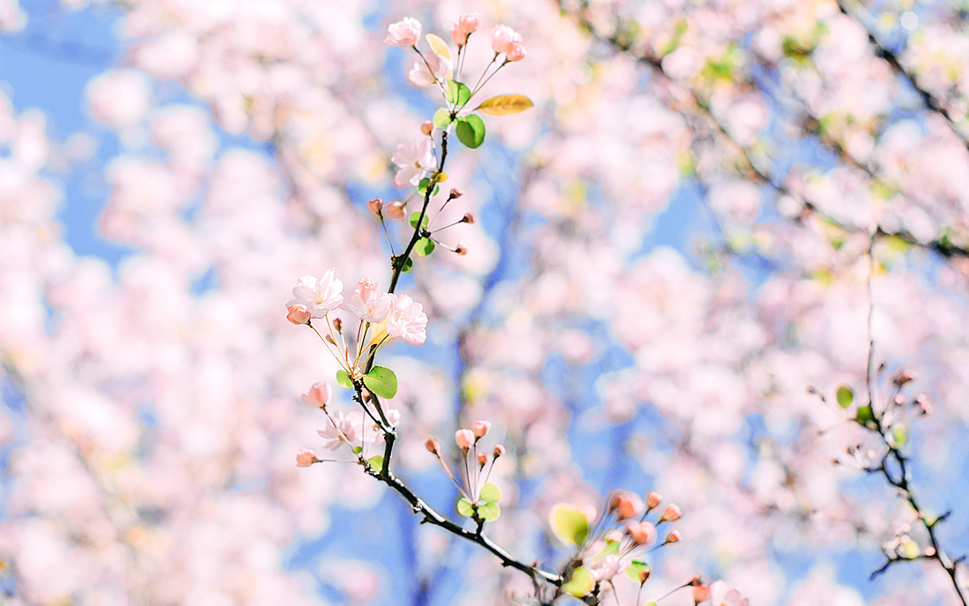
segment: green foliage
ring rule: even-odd
[[[466,147],[474,149],[478,147],[483,143],[485,136],[485,126],[483,120],[474,113],[469,116],[458,118],[456,132],[459,139]]]
[[[412,228],[416,228],[418,220],[419,220],[422,212],[416,211],[409,216],[408,221]],[[427,229],[428,224],[429,220],[428,216],[425,214],[422,221],[422,228]]]
[[[381,455],[376,455],[367,460],[369,467],[374,471],[378,473],[382,471],[384,462],[384,457]]]
[[[872,408],[869,404],[859,408],[856,414],[855,421],[861,425],[867,426],[874,423],[874,417]]]
[[[341,369],[336,372],[336,380],[339,385],[345,388],[351,389],[353,388],[353,384],[349,377],[348,373],[345,370]]]
[[[500,488],[493,483],[488,482],[480,489],[480,498],[487,503],[496,503],[501,500],[502,494]]]
[[[579,597],[587,595],[592,591],[595,585],[595,580],[591,573],[583,566],[578,566],[573,572],[569,580],[562,585],[562,590],[567,593]]]
[[[497,520],[500,516],[500,506],[496,503],[492,502],[478,507],[478,513],[481,518],[486,521],[492,521]]]
[[[553,532],[558,539],[567,545],[581,545],[586,540],[589,530],[588,519],[582,511],[572,506],[560,504],[554,506],[550,515],[550,525]]]
[[[475,110],[488,115],[496,116],[509,115],[523,111],[534,106],[533,102],[527,97],[522,95],[512,94],[510,95],[502,95],[490,98],[479,105]]]
[[[842,385],[837,388],[836,397],[837,401],[840,407],[844,409],[848,408],[853,403],[853,392],[849,387]]]
[[[633,560],[625,572],[626,576],[635,582],[640,583],[641,573],[644,571],[650,572],[650,567],[647,563],[637,560]]]
[[[456,105],[456,107],[462,107],[471,99],[471,91],[465,84],[451,80],[447,81],[447,95],[446,97],[448,102]]]
[[[398,387],[397,377],[390,369],[380,366],[374,366],[366,376],[364,376],[363,381],[367,388],[376,395],[382,398],[392,398],[396,395]]]
[[[435,243],[428,238],[420,238],[415,244],[414,250],[417,255],[422,257],[431,254],[435,248]]]
[[[434,126],[441,128],[445,128],[453,121],[450,112],[445,108],[438,108],[432,119]]]
[[[457,501],[456,508],[457,512],[461,515],[465,517],[472,517],[475,511],[473,506],[469,500],[463,497],[462,497]]]

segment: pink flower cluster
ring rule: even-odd
[[[399,338],[410,345],[422,345],[426,339],[427,318],[422,305],[413,301],[409,296],[377,292],[377,283],[370,279],[361,279],[349,302],[344,302],[342,282],[334,277],[335,269],[330,269],[319,279],[309,275],[301,277],[293,291],[295,299],[287,303],[287,320],[298,325],[307,324],[312,319],[326,318],[329,313],[339,308],[349,311],[361,321],[371,325],[385,323],[385,329],[390,338]]]

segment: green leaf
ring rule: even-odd
[[[471,91],[465,84],[451,80],[447,84],[447,101],[460,107],[464,106],[471,99]]]
[[[367,460],[369,466],[376,472],[381,472],[383,468],[384,459],[382,455],[376,455]]]
[[[408,273],[412,271],[414,262],[412,258],[408,257],[405,261],[402,268],[402,273]]]
[[[433,34],[427,34],[425,38],[431,48],[435,53],[448,60],[451,60],[451,55],[447,43],[439,37]]]
[[[345,370],[341,369],[336,372],[336,377],[337,383],[341,386],[349,389],[353,389],[353,384],[349,377],[348,373]]]
[[[873,411],[870,405],[867,405],[859,408],[856,414],[855,421],[862,425],[866,425],[874,421]]]
[[[562,585],[562,591],[580,597],[587,595],[591,592],[595,585],[595,580],[591,573],[583,566],[578,566],[573,572],[569,581]]]
[[[355,454],[360,454],[362,451],[362,447],[358,446],[356,446],[352,448],[352,449]]]
[[[475,110],[488,115],[497,116],[507,115],[517,113],[525,110],[534,106],[533,102],[529,98],[522,95],[512,94],[493,97],[481,103]]]
[[[919,545],[914,541],[910,540],[901,544],[897,552],[903,557],[907,559],[916,559],[920,554]]]
[[[892,431],[892,437],[894,441],[894,446],[897,448],[901,447],[905,443],[907,436],[906,431],[904,426],[900,425],[895,425]]]
[[[417,187],[418,194],[425,195],[428,188],[430,184],[430,178],[423,178],[419,183]]]
[[[570,505],[556,504],[550,512],[550,525],[553,532],[558,539],[567,545],[581,545],[587,537],[589,530],[589,523],[585,514],[579,509]]]
[[[457,501],[456,508],[457,512],[461,515],[465,517],[473,517],[475,509],[469,500],[463,497]]]
[[[488,503],[496,503],[501,500],[502,494],[500,488],[493,483],[488,482],[480,489],[480,498]]]
[[[392,398],[396,395],[398,387],[397,378],[391,369],[380,366],[374,366],[370,371],[363,379],[364,383],[369,390],[379,397],[388,399]]]
[[[478,507],[478,513],[481,518],[486,521],[493,521],[498,519],[500,515],[500,506],[496,503],[492,502]]]
[[[602,557],[607,555],[618,554],[620,543],[620,541],[607,541],[607,546],[596,555],[596,557]]]
[[[434,126],[441,128],[446,128],[452,121],[450,113],[446,108],[439,108],[435,113],[432,119]]]
[[[474,149],[478,147],[483,143],[485,136],[485,127],[483,122],[479,116],[472,114],[468,116],[457,119],[457,123],[456,132],[459,139],[466,147]]]
[[[625,574],[632,580],[637,583],[641,583],[640,576],[642,571],[650,571],[650,567],[647,563],[637,560],[633,560],[628,568],[626,569]]]
[[[853,392],[849,387],[842,385],[837,388],[836,396],[838,404],[844,409],[849,407],[853,401]]]
[[[420,238],[415,244],[414,250],[417,255],[422,257],[428,255],[432,253],[435,247],[435,243],[428,238]]]
[[[412,228],[416,228],[417,222],[421,215],[420,211],[414,211],[409,217],[408,221]],[[429,221],[428,217],[425,213],[422,223],[422,228],[426,229]]]

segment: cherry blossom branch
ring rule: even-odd
[[[910,484],[910,473],[907,465],[908,459],[899,449],[900,440],[888,437],[892,430],[885,422],[885,415],[893,405],[903,386],[910,378],[894,381],[896,388],[892,394],[885,409],[877,412],[874,405],[874,381],[872,373],[875,346],[872,329],[872,319],[874,308],[872,288],[872,279],[875,269],[872,247],[875,241],[874,233],[868,246],[869,272],[866,283],[866,293],[868,301],[867,320],[867,331],[868,345],[866,373],[867,406],[871,413],[870,423],[859,423],[864,427],[877,433],[887,450],[876,467],[866,467],[867,473],[880,473],[885,479],[909,505],[915,513],[918,521],[926,530],[931,547],[911,556],[886,554],[887,562],[880,568],[872,573],[869,578],[873,579],[886,571],[893,564],[906,561],[929,560],[937,562],[946,572],[963,606],[969,606],[957,579],[957,566],[962,557],[953,562],[942,547],[936,533],[937,525],[947,519],[951,512],[946,513],[928,522]],[[898,467],[898,475],[893,475],[890,469],[891,460]]]
[[[397,437],[396,430],[388,424],[389,430],[384,430],[385,443],[382,467],[379,471],[367,466],[367,473],[399,494],[411,507],[412,513],[421,517],[420,523],[439,527],[456,536],[481,546],[500,559],[502,566],[514,568],[526,574],[535,581],[543,581],[559,587],[564,583],[562,576],[524,563],[514,558],[503,548],[484,535],[480,523],[474,532],[468,530],[441,514],[419,496],[398,476],[392,470],[393,455]],[[358,398],[363,400],[363,387],[361,382],[354,385]],[[382,408],[376,396],[371,394],[375,407],[383,418]]]
[[[388,293],[394,293],[401,274],[407,261],[423,230],[423,222],[429,205],[430,199],[437,184],[437,176],[443,174],[448,151],[448,135],[447,130],[442,130],[441,137],[441,152],[437,171],[430,176],[430,181],[425,191],[423,204],[411,238],[405,250],[393,259],[393,272]]]
[[[969,139],[948,110],[939,99],[926,89],[920,85],[916,74],[907,70],[901,63],[897,54],[880,43],[875,34],[868,24],[871,20],[867,14],[868,20],[857,14],[865,8],[856,2],[850,2],[851,6],[846,0],[838,0],[838,6],[841,12],[855,21],[865,30],[868,36],[869,43],[874,50],[874,54],[885,61],[897,75],[905,79],[908,83],[919,95],[926,108],[944,118],[952,132],[963,141],[969,151]]]
[[[813,214],[844,231],[853,232],[861,231],[858,227],[850,226],[823,212],[816,205],[790,190],[786,185],[775,180],[769,168],[760,165],[754,158],[755,152],[750,148],[738,142],[725,124],[714,115],[707,101],[702,98],[697,90],[688,84],[677,80],[664,69],[661,58],[642,52],[635,52],[633,48],[634,40],[619,28],[610,34],[602,33],[587,15],[585,2],[576,11],[565,6],[565,0],[558,0],[562,13],[573,15],[582,29],[595,39],[621,52],[629,54],[649,68],[668,83],[684,91],[696,107],[707,119],[710,126],[742,157],[744,166],[737,167],[746,179],[766,185],[779,194],[796,199],[805,211],[792,219],[796,225],[804,225],[807,218]],[[887,231],[878,226],[875,233],[877,237],[895,237],[910,245],[930,250],[946,260],[955,256],[969,257],[969,247],[957,245],[944,236],[928,241],[919,240],[908,230]],[[876,175],[870,167],[861,166],[846,153],[840,143],[818,132],[812,133],[824,138],[823,143],[843,161],[856,167],[872,177]],[[756,81],[750,80],[745,83],[756,89],[761,88]],[[683,109],[671,107],[674,111],[683,114]]]

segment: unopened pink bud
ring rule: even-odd
[[[458,429],[455,434],[455,440],[458,446],[465,452],[474,444],[475,440],[474,433],[468,429]]]
[[[425,441],[425,448],[430,452],[435,455],[439,455],[440,451],[440,445],[438,441],[430,438]]]
[[[387,216],[393,219],[402,219],[405,213],[406,205],[402,200],[394,200],[385,206],[384,212]]]
[[[319,461],[314,452],[310,449],[300,448],[297,453],[297,465],[300,467],[307,467]]]
[[[496,459],[504,455],[506,451],[505,447],[500,444],[495,446],[494,451],[494,458]]]
[[[462,223],[473,224],[476,222],[476,218],[474,214],[470,213],[466,213],[462,219],[461,221]]]
[[[382,219],[383,200],[379,198],[375,198],[368,201],[367,204],[368,210],[372,216],[374,216],[377,220]]]
[[[931,403],[928,398],[924,395],[920,395],[915,398],[914,404],[918,407],[920,415],[927,415],[932,413],[933,407]]]
[[[287,320],[296,325],[303,325],[308,323],[311,317],[311,314],[305,306],[300,304],[293,304],[287,308],[288,313],[287,316]]]
[[[466,44],[468,36],[475,31],[476,31],[480,23],[481,15],[477,13],[463,14],[454,25],[451,32],[450,36],[453,42],[460,47]]]
[[[506,55],[506,60],[509,62],[516,62],[521,60],[525,57],[527,53],[525,48],[521,42],[513,42],[508,48]]]
[[[917,373],[913,371],[903,370],[896,375],[892,380],[895,386],[899,387],[903,386],[908,383],[915,380],[917,377]]]
[[[660,522],[665,521],[673,522],[681,517],[682,513],[679,507],[674,504],[671,504],[666,507],[660,519]]]
[[[301,400],[307,405],[314,408],[325,408],[332,397],[332,390],[328,383],[324,382],[317,382],[312,385],[308,393],[302,395]]]
[[[657,535],[656,527],[650,522],[644,521],[637,524],[630,525],[627,530],[633,540],[633,544],[647,546],[652,544],[655,540]]]
[[[343,321],[339,318],[334,318],[333,323],[333,325],[335,329],[338,333],[342,333],[342,327]]]
[[[636,502],[629,496],[622,494],[618,494],[612,498],[609,508],[609,513],[617,513],[617,520],[623,520],[637,515],[641,509],[642,502],[640,500],[638,508]]]
[[[640,571],[639,575],[640,583],[643,584],[648,581],[651,575],[651,568],[646,564]]]
[[[486,453],[482,453],[478,455],[477,459],[479,466],[483,467],[486,465],[488,458]]]
[[[708,586],[702,585],[695,585],[693,591],[693,595],[695,603],[698,603],[706,599],[710,596],[710,590]]]
[[[433,123],[429,121],[425,121],[421,127],[421,132],[426,136],[431,136],[434,127]]]
[[[670,544],[678,542],[682,540],[682,535],[678,530],[674,530],[668,534],[665,540],[665,544]]]
[[[461,190],[457,188],[452,188],[449,193],[449,199],[455,199],[459,198],[464,194],[463,190]]]
[[[654,491],[650,491],[646,496],[647,505],[650,510],[658,506],[662,500],[662,496],[658,492]]]
[[[472,424],[471,428],[476,438],[480,439],[487,434],[491,427],[491,423],[487,421],[477,421]]]
[[[466,255],[468,251],[467,250],[463,245],[459,244],[458,244],[455,249],[455,253],[462,256]]]

